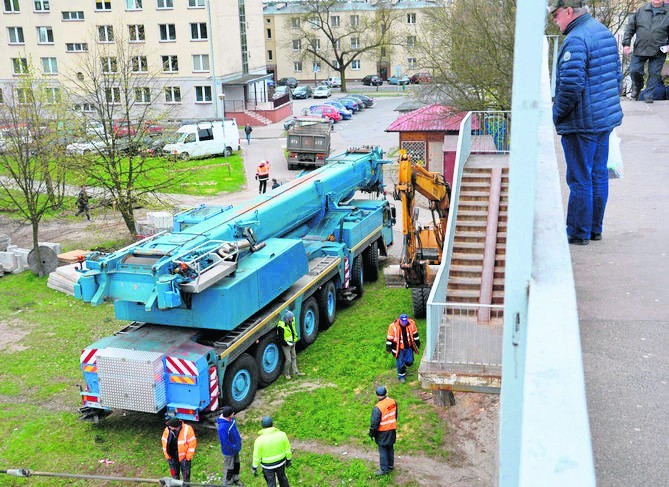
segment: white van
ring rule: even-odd
[[[205,157],[222,154],[226,157],[231,155],[233,151],[241,149],[238,127],[235,119],[226,119],[222,121],[210,121],[184,125],[179,128],[176,133],[176,142],[164,145],[163,152],[185,159]]]

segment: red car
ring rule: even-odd
[[[341,116],[339,112],[336,107],[325,105],[314,105],[309,108],[310,113],[315,114],[320,114],[320,115],[336,122],[341,121]]]

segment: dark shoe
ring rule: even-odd
[[[405,377],[401,377],[398,379],[400,383],[404,383],[406,382],[406,378]]]
[[[645,103],[653,103],[654,101],[652,95],[647,94],[644,99]]]
[[[389,471],[385,471],[379,470],[375,472],[376,477],[377,476],[381,476],[386,475],[390,472]]]
[[[602,234],[600,233],[591,233],[590,240],[594,241],[598,241],[602,240]]]
[[[589,239],[581,239],[573,237],[568,237],[568,243],[571,244],[576,245],[580,245],[584,246],[589,244]]]
[[[640,89],[636,87],[633,87],[631,91],[631,98],[634,100],[638,100],[639,98],[640,93]]]

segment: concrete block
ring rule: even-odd
[[[62,253],[62,246],[60,243],[44,242],[39,242],[40,247],[41,246],[45,246],[49,248],[54,251],[57,255],[61,253]]]
[[[6,272],[13,272],[17,268],[16,257],[14,253],[10,252],[0,252],[0,267]]]

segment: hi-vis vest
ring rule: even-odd
[[[389,325],[386,341],[387,346],[395,358],[397,358],[400,350],[405,348],[402,337],[401,325],[399,319],[397,319]],[[419,339],[418,330],[414,320],[409,317],[409,322],[406,326],[406,332],[409,346],[414,352],[418,353],[418,343]]]
[[[197,440],[193,428],[184,422],[178,434],[178,461],[188,460],[192,460],[197,444]],[[169,460],[170,458],[167,452],[167,448],[170,431],[168,427],[166,427],[162,436],[162,447],[165,458]]]
[[[266,179],[269,177],[270,167],[270,163],[268,162],[263,163],[265,164],[261,163],[257,166],[256,173],[259,179]]]
[[[376,406],[381,412],[381,421],[377,431],[381,432],[384,431],[397,430],[397,407],[396,403],[393,399],[386,397],[377,403]]]

